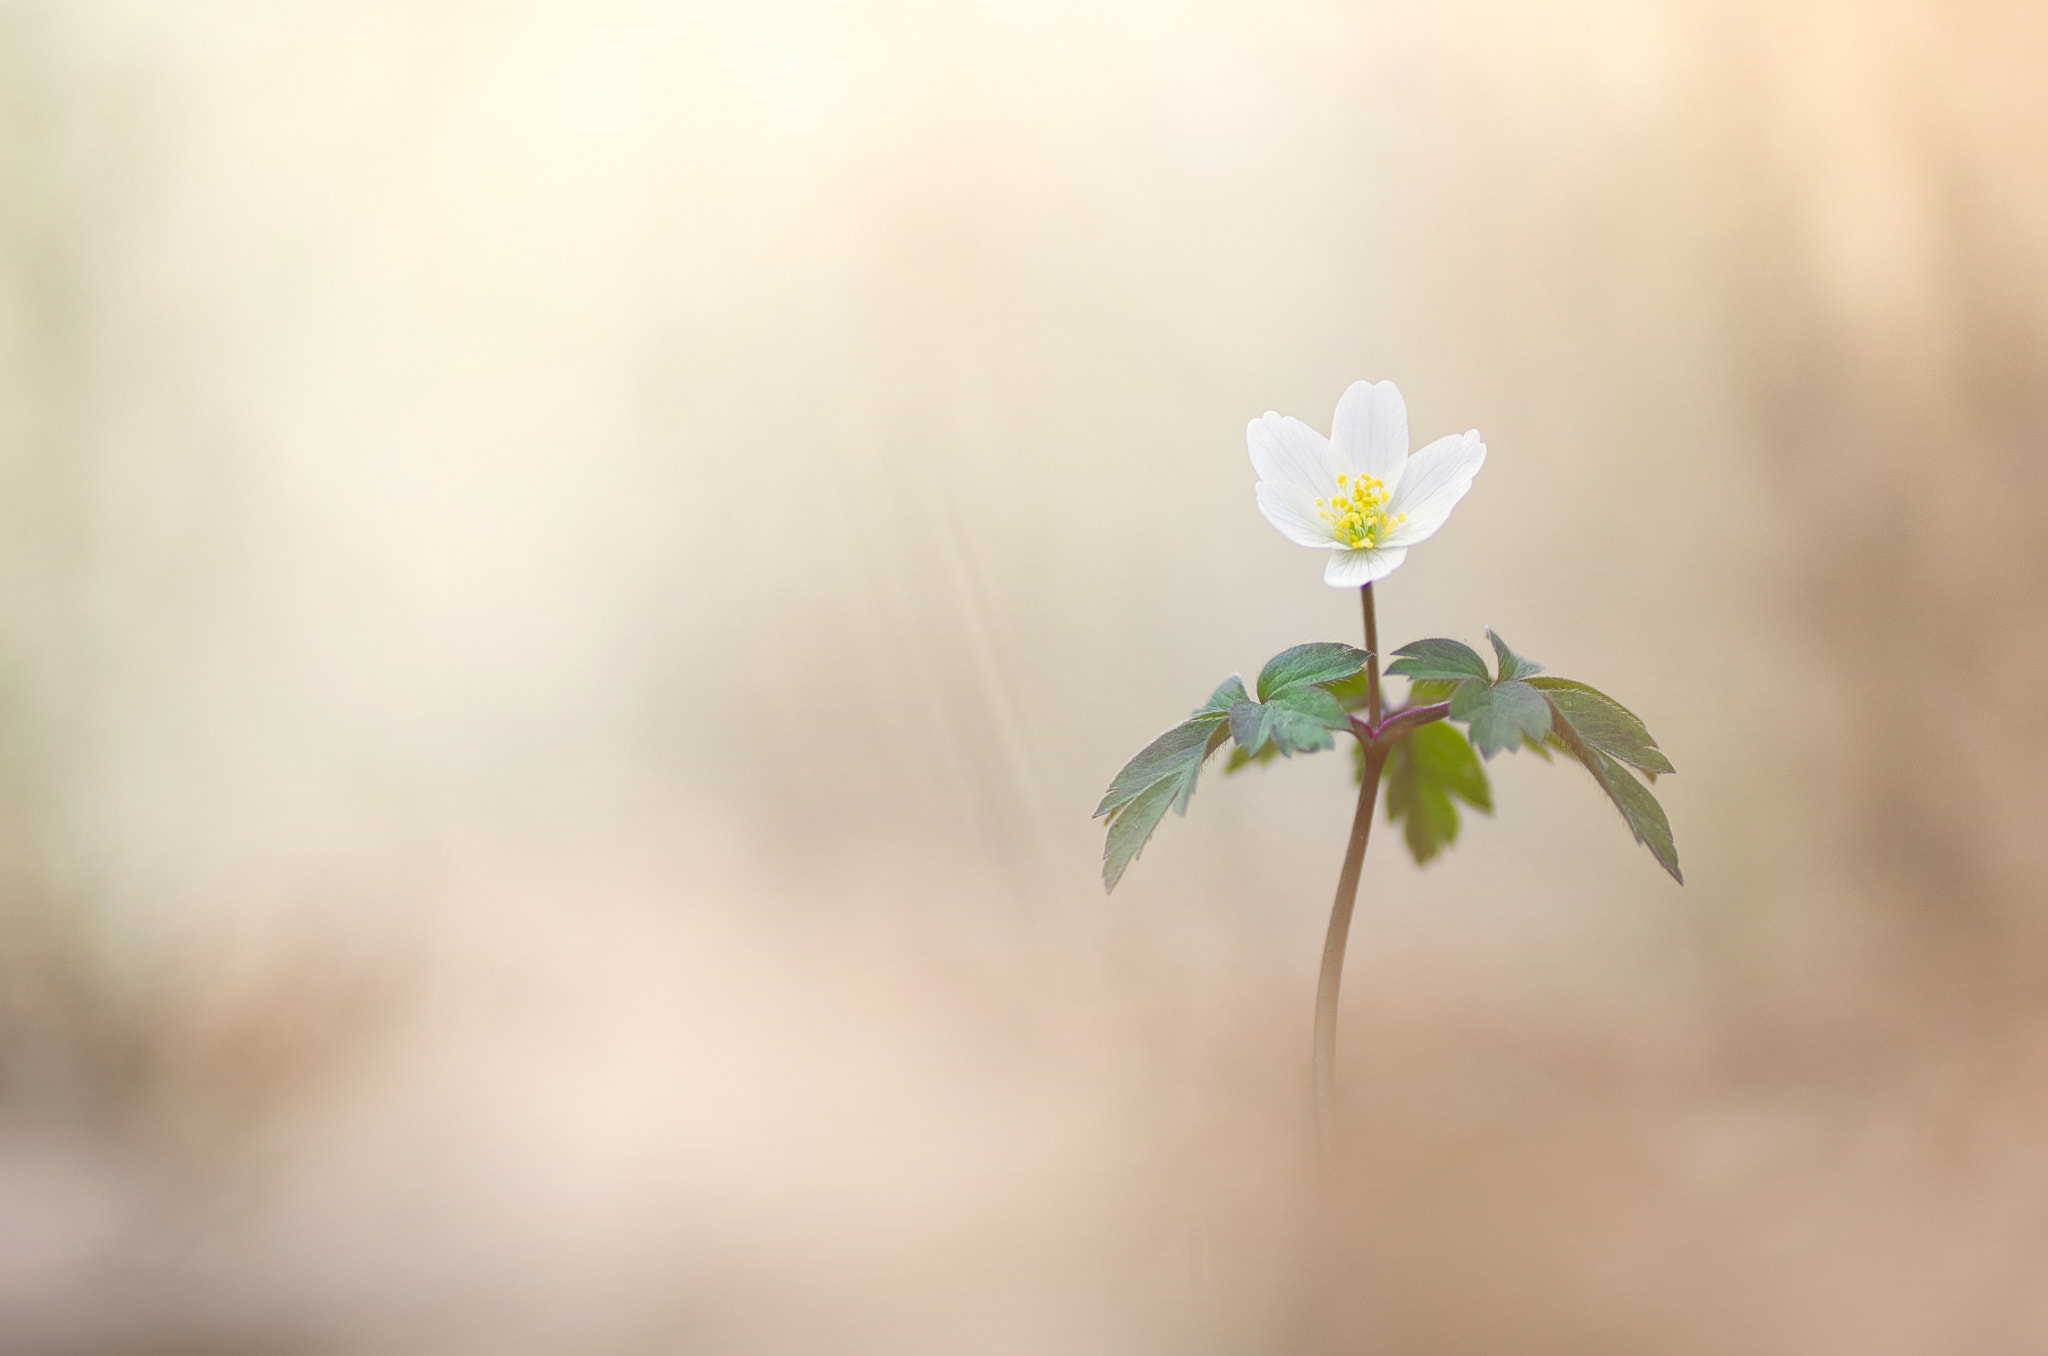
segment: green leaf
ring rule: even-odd
[[[1320,687],[1309,686],[1285,689],[1275,694],[1266,705],[1287,710],[1316,723],[1324,731],[1343,731],[1349,729],[1349,718],[1342,705],[1332,694]],[[1319,747],[1328,747],[1327,742]]]
[[[1234,704],[1230,718],[1231,733],[1238,751],[1256,755],[1265,751],[1269,746],[1270,730],[1266,721],[1269,709],[1260,703],[1247,701]],[[1272,746],[1275,753],[1279,752],[1277,746]]]
[[[1099,817],[1132,800],[1161,780],[1184,775],[1191,764],[1197,770],[1209,751],[1211,737],[1222,724],[1213,718],[1185,720],[1157,737],[1129,761],[1114,779],[1094,813],[1094,817]]]
[[[1241,678],[1232,674],[1191,717],[1156,737],[1118,772],[1095,812],[1095,817],[1110,815],[1102,875],[1107,890],[1112,890],[1129,864],[1142,850],[1169,807],[1184,815],[1205,760],[1230,738],[1228,709],[1246,696]]]
[[[1273,756],[1318,751],[1332,747],[1331,732],[1345,730],[1349,725],[1344,703],[1323,685],[1345,683],[1358,677],[1371,656],[1369,652],[1335,642],[1316,642],[1292,647],[1271,659],[1259,675],[1257,688],[1262,701],[1238,700],[1229,707],[1231,730],[1237,746],[1226,772]]]
[[[1489,628],[1486,632],[1496,653],[1498,664],[1498,681],[1505,682],[1529,677],[1542,672],[1543,666],[1524,659],[1514,653],[1500,637]]]
[[[1634,837],[1681,886],[1683,881],[1670,822],[1656,798],[1623,764],[1634,764],[1649,773],[1673,771],[1670,761],[1658,750],[1641,721],[1617,702],[1585,684],[1559,679],[1536,679],[1527,685],[1548,699],[1555,713],[1549,742],[1584,765],[1623,816]]]
[[[1648,849],[1661,866],[1680,884],[1684,883],[1676,852],[1673,832],[1667,816],[1655,796],[1618,761],[1594,749],[1594,757],[1601,763],[1596,775],[1602,787],[1621,811],[1636,840]]]
[[[1582,744],[1574,752],[1623,815],[1636,841],[1644,845],[1663,868],[1682,886],[1683,879],[1668,818],[1654,795],[1619,762],[1596,749]]]
[[[1471,742],[1487,760],[1500,751],[1520,748],[1528,741],[1541,741],[1552,727],[1552,709],[1541,693],[1522,681],[1506,681],[1487,686],[1476,683],[1463,683],[1451,699],[1451,718],[1469,722]]]
[[[1240,702],[1230,709],[1230,728],[1239,748],[1256,755],[1270,744],[1284,756],[1327,749],[1333,744],[1332,731],[1346,729],[1349,721],[1340,703],[1327,692],[1313,686],[1284,689],[1266,703]]]
[[[1453,796],[1482,811],[1491,812],[1492,804],[1486,774],[1470,743],[1455,728],[1440,722],[1417,727],[1391,748],[1386,769],[1388,822],[1403,824],[1405,841],[1418,865],[1426,863],[1455,841],[1460,825]]]
[[[1616,759],[1651,774],[1671,773],[1675,770],[1641,720],[1611,697],[1585,684],[1563,678],[1545,677],[1531,680],[1529,685],[1543,692],[1561,720],[1568,723],[1583,742]]]
[[[1475,678],[1487,682],[1489,675],[1485,663],[1476,651],[1458,641],[1444,638],[1428,638],[1401,647],[1393,653],[1398,657],[1387,668],[1387,673],[1414,679],[1456,681]]]
[[[1366,652],[1340,643],[1320,642],[1295,646],[1274,657],[1261,672],[1257,685],[1262,701],[1252,701],[1239,674],[1226,679],[1190,717],[1157,737],[1119,771],[1098,806],[1095,816],[1109,815],[1103,870],[1105,888],[1112,891],[1131,861],[1139,855],[1169,808],[1184,815],[1206,759],[1234,736],[1240,741],[1225,770],[1230,772],[1252,761],[1326,749],[1333,743],[1331,731],[1348,729],[1349,721],[1341,702],[1319,684],[1344,680],[1358,673],[1370,656]]]
[[[1158,781],[1139,795],[1118,808],[1109,821],[1103,868],[1103,878],[1106,892],[1113,891],[1131,861],[1139,855],[1170,806],[1175,803],[1178,787],[1172,779]]]
[[[1103,876],[1106,890],[1113,890],[1130,861],[1139,854],[1169,807],[1184,816],[1204,761],[1231,736],[1228,719],[1223,712],[1199,713],[1153,740],[1118,773],[1094,815],[1110,815],[1104,859]]]
[[[1257,694],[1260,701],[1270,701],[1276,694],[1289,689],[1343,680],[1359,672],[1370,657],[1369,652],[1337,642],[1312,642],[1291,647],[1275,656],[1264,666],[1257,680]]]
[[[1230,738],[1227,720],[1219,720],[1212,725],[1210,735],[1201,757],[1185,770],[1174,809],[1176,813],[1184,816],[1197,781],[1202,764]]]
[[[1497,658],[1497,675],[1490,680],[1480,655],[1456,640],[1428,639],[1400,648],[1387,673],[1410,678],[1409,704],[1419,705],[1450,698],[1450,718],[1468,723],[1470,743],[1485,760],[1504,750],[1527,748],[1548,760],[1552,749],[1563,750],[1586,767],[1622,814],[1635,837],[1675,879],[1683,883],[1669,821],[1653,794],[1633,775],[1632,768],[1651,778],[1674,770],[1640,719],[1606,694],[1574,680],[1538,676],[1543,667],[1516,654],[1491,628],[1487,633]],[[1449,750],[1441,734],[1429,734],[1428,745],[1409,745],[1407,739],[1389,755],[1389,819],[1400,819],[1417,862],[1426,861],[1454,839],[1457,815],[1448,790],[1432,791],[1414,749],[1434,745]]]
[[[1249,696],[1240,675],[1234,673],[1218,686],[1207,701],[1193,713],[1192,719],[1201,719],[1213,716],[1226,717],[1231,706],[1238,702],[1248,700]]]
[[[1240,675],[1233,674],[1217,687],[1208,700],[1187,719],[1156,738],[1129,761],[1112,782],[1093,817],[1099,817],[1134,798],[1161,778],[1188,774],[1190,757],[1194,771],[1228,736],[1226,724],[1231,706],[1247,698]]]

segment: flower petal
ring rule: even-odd
[[[1334,550],[1326,566],[1325,583],[1333,587],[1359,587],[1389,575],[1405,561],[1407,550],[1401,547],[1377,547],[1359,550]]]
[[[1255,486],[1260,509],[1270,523],[1291,541],[1304,546],[1329,548],[1335,540],[1333,526],[1321,518],[1313,495],[1301,487],[1276,481],[1261,481]]]
[[[1390,516],[1406,514],[1405,520],[1397,521],[1384,539],[1385,546],[1411,546],[1430,537],[1443,526],[1455,504],[1469,491],[1473,479],[1485,460],[1486,448],[1475,429],[1436,440],[1410,457],[1399,484],[1393,490],[1387,507]]]
[[[1308,490],[1310,497],[1333,498],[1337,488],[1327,439],[1300,421],[1271,412],[1248,423],[1247,440],[1251,460],[1261,480],[1293,485]]]
[[[1409,448],[1409,433],[1404,401],[1392,380],[1375,384],[1363,381],[1353,383],[1341,398],[1334,417],[1331,440],[1336,468],[1353,474],[1364,473],[1378,478],[1391,494],[1401,476]]]

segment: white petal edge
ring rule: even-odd
[[[1319,517],[1314,495],[1302,487],[1277,481],[1260,481],[1256,487],[1258,504],[1266,519],[1290,541],[1303,546],[1329,548],[1334,540],[1333,527]]]
[[[1332,587],[1349,588],[1361,587],[1389,575],[1405,561],[1407,550],[1401,547],[1378,547],[1361,550],[1337,550],[1332,552],[1325,571],[1325,583]]]
[[[1390,497],[1387,508],[1390,516],[1405,514],[1405,520],[1395,522],[1384,540],[1387,546],[1412,546],[1430,537],[1442,527],[1457,502],[1469,491],[1474,477],[1485,461],[1486,448],[1475,429],[1436,440],[1410,457],[1401,481]]]
[[[1295,485],[1307,490],[1311,498],[1331,498],[1337,490],[1328,441],[1323,436],[1299,420],[1270,412],[1248,423],[1247,444],[1251,460],[1261,480]]]
[[[1333,421],[1331,439],[1333,458],[1339,470],[1376,476],[1391,494],[1403,472],[1409,448],[1409,434],[1405,403],[1393,381],[1374,383],[1361,381],[1353,383],[1340,398]]]

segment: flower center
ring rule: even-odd
[[[1320,517],[1330,524],[1338,541],[1351,549],[1367,549],[1377,545],[1394,524],[1405,520],[1406,514],[1388,515],[1384,510],[1389,495],[1379,478],[1363,474],[1353,478],[1341,473],[1337,477],[1339,492],[1333,499],[1316,499]]]

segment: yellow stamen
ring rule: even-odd
[[[1318,515],[1333,525],[1334,534],[1340,544],[1352,549],[1366,549],[1378,545],[1393,524],[1405,520],[1405,514],[1390,517],[1385,511],[1387,492],[1378,478],[1360,473],[1355,479],[1341,472],[1336,479],[1343,492],[1327,503],[1334,512],[1323,512]],[[1319,509],[1326,501],[1318,498]]]

